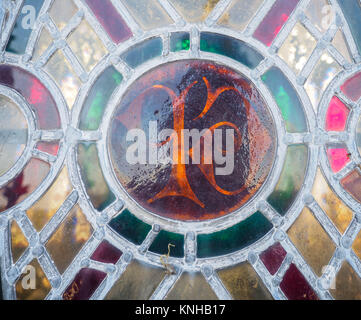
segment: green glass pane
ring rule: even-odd
[[[147,224],[140,220],[132,214],[129,210],[125,209],[122,213],[110,221],[109,226],[120,235],[126,239],[136,244],[136,245],[140,245],[144,240],[151,229],[151,226]]]
[[[80,115],[80,119],[79,128],[82,130],[97,130],[100,124],[106,107],[112,94],[116,88],[121,82],[123,78],[121,74],[112,66],[110,66],[98,77],[91,89],[87,97],[83,106],[82,111]]]
[[[176,33],[172,33],[170,39],[170,51],[175,52],[177,51],[188,50],[190,49],[190,38],[189,33],[183,32],[178,32]]]
[[[197,256],[200,258],[210,257],[228,254],[241,249],[260,239],[270,231],[273,225],[259,212],[256,212],[245,220],[229,228],[221,231],[210,234],[201,234],[197,236]]]
[[[39,13],[44,2],[44,0],[25,0],[23,4],[20,9],[19,13],[15,22],[15,25],[9,39],[6,49],[6,51],[17,54],[24,54],[28,42],[36,19]]]
[[[295,200],[303,184],[305,176],[308,159],[308,150],[307,146],[302,144],[303,145],[293,145],[288,147],[284,166],[280,176],[280,178],[274,190],[267,200],[281,215],[285,215],[287,211]]]
[[[97,150],[96,143],[81,143],[78,147],[78,161],[83,182],[87,193],[94,208],[101,212],[103,210],[107,207],[113,202],[115,201],[115,196],[110,190],[104,178],[100,165]]]
[[[134,68],[151,59],[161,55],[163,46],[161,38],[157,37],[156,38],[152,38],[141,43],[133,47],[122,55],[122,57],[125,61],[130,67]]]
[[[243,64],[252,69],[256,68],[259,64],[264,58],[261,54],[242,41],[228,36],[206,32],[202,32],[200,39],[200,50],[214,53],[226,56],[235,60]]]
[[[170,256],[177,257],[183,257],[184,255],[184,235],[173,233],[163,230],[162,229],[148,250],[158,254],[163,255],[168,253],[168,244],[172,244],[173,245],[170,249]]]
[[[302,105],[298,96],[295,90],[291,84],[287,79],[280,69],[276,67],[271,67],[262,77],[263,81],[269,89],[274,97],[284,119],[287,131],[292,133],[299,132],[303,132],[307,131],[307,126],[305,114]]]

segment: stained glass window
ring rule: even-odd
[[[106,299],[183,299],[306,300],[361,299],[361,4],[360,0],[72,0],[0,0],[0,264],[3,299],[95,300]]]

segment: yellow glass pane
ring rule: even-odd
[[[360,232],[357,236],[352,246],[352,248],[357,256],[361,259],[361,230]]]
[[[313,105],[315,111],[317,111],[318,105],[322,96],[324,91],[335,76],[340,72],[342,68],[340,66],[329,54],[325,52],[322,55],[305,84],[305,89]]]
[[[174,23],[167,13],[159,3],[158,1],[154,0],[141,1],[137,0],[122,0],[123,3],[127,8],[141,28],[145,30],[150,30],[156,28],[162,27]]]
[[[53,41],[53,39],[51,35],[48,30],[44,27],[41,32],[36,45],[32,56],[32,60],[35,61],[41,56],[52,43]]]
[[[309,209],[305,208],[290,229],[288,231],[288,235],[294,244],[317,275],[321,276],[324,267],[327,266],[335,250],[335,245],[326,233]]]
[[[69,178],[67,169],[65,166],[54,183],[41,199],[34,204],[35,205],[26,212],[33,225],[37,231],[40,231],[56,212],[58,210],[72,190],[72,186]]]
[[[41,267],[35,258],[23,271],[23,273],[17,282],[15,286],[16,290],[16,295],[18,300],[42,300],[46,297],[49,292],[51,288],[50,282],[48,280]]]
[[[214,8],[219,1],[220,0],[196,0],[198,1],[190,0],[169,0],[170,2],[183,17],[183,18],[189,22],[197,22],[204,21]]]
[[[114,285],[107,295],[105,299],[108,300],[145,300],[149,299],[162,280],[166,274],[164,269],[155,267],[138,261],[134,259]]]
[[[79,90],[81,84],[79,79],[75,74],[70,64],[67,60],[62,52],[59,49],[50,59],[46,65],[45,68],[55,80],[60,88],[64,96],[69,108],[71,108],[73,105]]]
[[[11,245],[13,260],[14,263],[18,260],[28,246],[29,244],[27,240],[19,226],[16,222],[17,221],[12,221],[11,226]]]
[[[336,277],[336,280],[334,284],[334,288],[329,291],[336,300],[361,300],[361,280],[357,274],[350,265],[346,262],[344,262],[341,268]]]
[[[90,237],[93,231],[91,226],[77,204],[68,214],[65,219],[47,243],[46,247],[60,273],[63,273],[81,248]]]
[[[218,273],[219,276],[226,288],[235,300],[271,300],[273,299],[271,295],[266,287],[263,283],[261,279],[249,263],[245,262],[235,266],[220,270]]]
[[[351,62],[352,60],[348,47],[346,43],[344,35],[342,31],[340,30],[338,30],[332,42],[332,43],[335,47],[344,57],[348,62]]]
[[[102,58],[106,53],[106,49],[101,41],[87,22],[83,20],[75,31],[69,36],[68,41],[69,45],[73,51],[77,56],[85,69],[90,72],[93,68]]]
[[[64,28],[71,18],[78,10],[77,5],[76,7],[72,0],[55,0],[52,5],[49,11],[49,13],[51,17],[54,21],[59,29],[60,29]]]
[[[319,205],[329,217],[335,225],[339,231],[343,234],[349,225],[353,217],[353,213],[337,196],[332,190],[329,186],[322,173],[320,169],[318,169],[312,191],[313,196]]]
[[[279,51],[279,56],[290,66],[293,71],[297,74],[302,70],[316,46],[317,42],[307,30],[299,23],[297,23],[294,28],[291,32],[282,46]]]
[[[216,295],[201,273],[194,273],[184,272],[167,295],[166,300],[216,300],[218,299]]]
[[[255,0],[251,1],[245,0],[234,0],[229,6],[225,12],[218,21],[218,24],[223,25],[230,28],[239,30],[243,31],[257,11],[260,7],[264,0]]]

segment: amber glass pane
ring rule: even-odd
[[[37,231],[40,231],[56,212],[67,198],[73,188],[69,179],[67,168],[65,167],[61,172],[58,177],[50,188],[41,199],[34,204],[27,212],[27,214],[33,225]]]
[[[326,213],[341,233],[344,233],[351,221],[353,216],[352,212],[339,198],[332,190],[329,186],[322,174],[320,170],[318,169],[316,177],[312,191],[312,194],[319,205]]]
[[[90,237],[93,231],[93,229],[77,204],[68,214],[66,218],[50,239],[46,245],[46,247],[60,273],[63,273],[76,255],[84,244]]]
[[[257,274],[253,268],[249,263],[245,262],[240,264],[236,266],[225,269],[219,271],[218,274],[223,283],[234,299],[239,300],[271,300],[272,297],[260,278]]]
[[[167,296],[166,300],[216,300],[218,299],[214,292],[201,273],[192,273],[184,272],[178,280]]]
[[[164,269],[159,268],[134,260],[130,264],[122,275],[109,292],[106,297],[107,300],[142,300],[149,299],[152,294],[162,280],[166,274]]]
[[[335,245],[321,226],[309,209],[305,208],[292,226],[288,231],[288,235],[292,241],[304,257],[305,259],[313,269],[317,275],[321,275],[324,267],[328,264],[335,250]]]
[[[336,281],[332,285],[332,287],[330,291],[333,297],[338,300],[361,300],[361,280],[358,275],[350,265],[346,262],[344,262],[341,268],[336,277]]]
[[[13,221],[11,224],[11,245],[13,260],[14,263],[18,260],[28,246],[29,244],[27,240],[19,226],[16,222],[17,221]]]
[[[18,300],[42,300],[46,297],[49,292],[51,288],[50,283],[47,278],[37,260],[35,259],[22,271],[24,272],[16,283],[15,287],[16,291],[16,295]]]

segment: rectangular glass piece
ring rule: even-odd
[[[302,104],[298,95],[296,91],[292,85],[279,68],[273,67],[263,74],[262,79],[271,92],[282,114],[283,118],[285,122],[286,130],[292,133],[303,132],[307,131],[307,124]]]
[[[292,145],[287,148],[286,159],[278,182],[274,190],[267,200],[281,215],[285,215],[287,211],[291,206],[295,200],[303,184],[308,161],[308,149],[306,145],[300,144],[302,145]]]
[[[165,270],[136,260],[133,260],[111,289],[105,298],[105,300],[145,300],[149,299],[155,290],[166,275]]]
[[[224,35],[205,32],[202,32],[200,38],[200,50],[217,54],[223,55],[233,59],[239,62],[252,69],[256,68],[259,64],[264,58],[263,56],[244,42],[234,38]]]
[[[108,186],[103,175],[99,160],[96,144],[94,143],[80,143],[78,146],[78,161],[80,168],[82,178],[87,193],[93,206],[96,210],[101,211],[108,207],[111,203],[115,201],[115,196]]]
[[[10,36],[9,40],[7,44],[6,51],[17,54],[24,54],[32,31],[36,20],[43,4],[45,0],[25,0],[23,4],[20,9],[19,13],[16,19],[15,25]]]
[[[305,278],[295,265],[292,263],[288,270],[287,270],[281,283],[280,287],[286,296],[290,300],[319,300],[316,294]]]
[[[360,55],[361,55],[361,26],[360,22],[361,20],[361,4],[359,0],[337,0],[339,5],[341,8],[348,24],[351,30],[352,34]]]
[[[50,142],[42,141],[38,143],[37,143],[36,147],[39,151],[55,156],[58,154],[59,148],[59,142]]]
[[[106,32],[113,41],[117,44],[125,41],[131,37],[132,33],[130,29],[110,0],[85,0],[86,3],[93,12],[96,17]]]
[[[147,224],[140,220],[132,214],[129,210],[125,209],[118,216],[114,218],[110,221],[109,225],[113,230],[126,239],[136,244],[136,245],[140,245],[144,240],[151,229],[151,226]]]
[[[107,274],[101,271],[89,268],[83,268],[78,273],[75,278],[65,291],[63,295],[63,300],[89,300],[99,286],[105,278]]]
[[[168,245],[171,244],[174,245],[170,247],[170,256],[177,257],[183,257],[184,255],[184,235],[170,232],[163,230],[161,230],[158,235],[153,242],[149,249],[149,251],[162,255],[166,255],[168,252]]]
[[[177,33],[172,33],[170,37],[170,51],[175,52],[185,50],[189,50],[190,48],[190,37],[189,33],[185,32],[175,32]]]
[[[272,296],[258,275],[253,268],[247,261],[238,265],[234,266],[218,271],[218,275],[221,280],[229,292],[235,300],[272,300]]]
[[[131,14],[135,20],[143,30],[149,30],[166,26],[173,23],[173,21],[157,0],[148,0],[144,1],[134,0],[122,0],[122,1]]]
[[[256,212],[245,220],[229,228],[221,231],[210,234],[199,234],[197,237],[197,256],[200,258],[210,257],[227,254],[234,251],[239,250],[260,239],[268,233],[272,229],[272,225],[260,212]]]
[[[113,66],[110,66],[104,70],[92,86],[86,99],[83,106],[80,116],[79,128],[82,130],[97,130],[100,124],[106,107],[108,103],[111,96],[116,88],[122,81],[123,77]]]
[[[145,41],[133,47],[127,51],[121,56],[130,67],[135,68],[140,65],[149,60],[161,55],[163,47],[162,38],[156,37]]]
[[[177,281],[174,286],[167,295],[166,300],[218,300],[218,298],[202,274],[203,273],[197,272],[198,273],[183,272],[181,276]]]
[[[270,46],[277,35],[280,31],[299,2],[299,0],[277,0],[272,7],[263,20],[257,28],[253,35],[253,37],[257,39],[263,43],[267,46]]]

